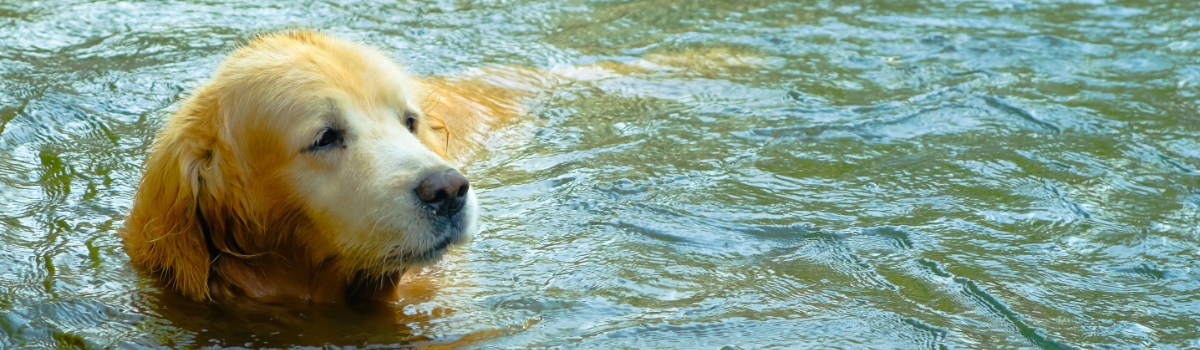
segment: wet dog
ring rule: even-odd
[[[136,266],[157,276],[167,287],[193,300],[242,298],[310,301],[397,300],[397,283],[407,269],[434,264],[452,247],[468,241],[477,231],[478,204],[469,180],[450,163],[464,155],[487,126],[517,115],[515,104],[502,90],[470,81],[432,83],[407,76],[391,59],[370,47],[307,30],[262,35],[239,48],[221,64],[210,81],[189,97],[167,121],[149,154],[131,213],[120,231],[124,246]]]

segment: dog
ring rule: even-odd
[[[167,288],[195,301],[247,299],[270,301],[337,302],[361,300],[394,301],[400,298],[396,284],[407,270],[437,263],[451,247],[465,244],[479,230],[476,191],[453,163],[466,156],[490,126],[505,122],[521,113],[513,92],[478,80],[422,81],[406,75],[398,64],[372,47],[312,31],[296,30],[260,35],[236,50],[220,65],[209,82],[193,93],[167,120],[145,162],[144,175],[136,190],[133,207],[119,233],[134,266],[155,276]]]

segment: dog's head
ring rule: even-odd
[[[435,114],[424,112],[422,84],[403,73],[393,61],[369,47],[310,32],[291,32],[262,36],[237,50],[220,66],[210,83],[198,91],[169,119],[148,158],[145,175],[139,187],[133,209],[122,230],[126,248],[135,263],[159,273],[181,293],[197,300],[208,296],[210,264],[222,255],[251,260],[286,246],[308,260],[287,262],[312,266],[337,260],[336,273],[346,277],[381,276],[438,261],[450,246],[465,243],[476,231],[477,199],[466,178],[446,161],[447,132]]]

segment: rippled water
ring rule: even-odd
[[[570,1],[493,0],[354,2],[54,1],[0,3],[0,348],[389,346],[467,345],[484,348],[570,347],[589,348],[975,348],[1197,348],[1200,342],[1200,3],[1189,1],[1046,0],[797,2],[708,0]],[[357,310],[339,305],[292,311],[217,308],[164,294],[131,267],[115,233],[128,209],[144,155],[163,119],[191,89],[202,83],[225,54],[260,30],[308,26],[382,47],[417,76],[451,76],[476,67],[513,66],[537,68],[548,84],[527,98],[530,114],[495,132],[467,170],[483,204],[484,233],[438,267],[412,277],[406,299],[391,310]]]

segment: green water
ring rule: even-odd
[[[484,348],[908,348],[912,349],[1083,348],[1199,348],[1200,335],[1200,3],[1189,1],[1046,0],[794,2],[706,0],[590,1],[504,1],[148,2],[0,1],[0,348],[289,347],[319,346],[398,347],[453,344]],[[153,135],[188,92],[203,83],[225,54],[258,31],[306,26],[378,46],[421,76],[451,76],[479,66],[537,67],[548,85],[528,97],[529,114],[490,135],[485,147],[466,168],[482,204],[484,232],[441,265],[417,277],[423,289],[388,310],[369,312],[337,305],[290,311],[233,310],[179,300],[136,273],[116,238]]]

